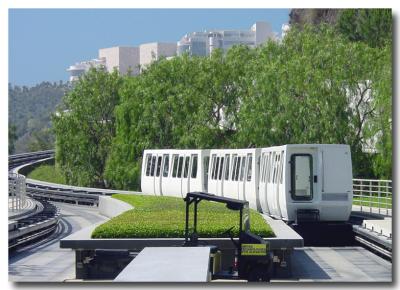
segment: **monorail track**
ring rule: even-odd
[[[31,215],[19,219],[14,221],[16,224],[9,232],[9,251],[12,251],[17,248],[25,245],[32,242],[45,237],[53,232],[57,226],[59,221],[60,217],[59,209],[55,206],[47,201],[43,200],[37,200],[41,205],[41,209],[37,212]]]

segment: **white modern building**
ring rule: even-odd
[[[70,74],[69,82],[70,81],[74,81],[78,80],[81,75],[88,71],[89,71],[89,69],[93,67],[96,68],[105,68],[106,63],[104,59],[92,59],[92,60],[75,63],[75,64],[70,66],[67,70]]]
[[[204,56],[210,55],[214,49],[219,48],[223,49],[225,51],[234,45],[242,44],[247,46],[254,47],[263,43],[270,39],[275,39],[276,37],[270,24],[266,22],[257,22],[248,30],[212,30],[201,32],[194,32],[184,35],[177,44],[177,55],[181,55],[184,53],[189,53],[189,55]]]
[[[142,69],[149,65],[152,61],[158,60],[161,57],[172,57],[176,55],[177,48],[177,44],[175,43],[170,43],[155,42],[151,43],[142,44],[139,46],[140,54],[140,68]]]

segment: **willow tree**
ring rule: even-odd
[[[120,99],[119,90],[123,80],[116,71],[109,73],[101,69],[92,69],[75,84],[73,89],[63,98],[62,110],[57,111],[53,116],[53,124],[56,137],[56,162],[69,184],[84,186],[104,186],[104,177],[103,175],[106,161],[112,140],[115,135],[115,119],[114,110]]]

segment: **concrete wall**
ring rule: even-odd
[[[111,73],[115,67],[121,74],[126,74],[130,69],[133,75],[137,75],[139,72],[139,48],[135,47],[113,47],[107,48],[99,49],[99,58],[105,58],[106,66],[107,70]]]
[[[148,43],[140,45],[140,62],[141,68],[143,65],[143,68],[149,65],[153,60],[157,60],[159,57],[163,56],[168,57],[175,56],[177,51],[177,44],[175,43],[163,43],[156,42],[152,43]]]
[[[124,212],[133,208],[132,206],[122,201],[116,199],[109,196],[99,196],[99,213],[109,218],[112,218],[121,214]]]
[[[121,74],[125,74],[130,70],[132,75],[136,75],[139,74],[139,66],[140,62],[139,49],[138,47],[120,47],[120,60],[119,66],[120,72]]]
[[[274,36],[271,25],[269,23],[265,22],[256,22],[253,26],[256,35],[255,36],[255,44],[257,45],[261,44],[265,42],[270,38],[273,38]]]

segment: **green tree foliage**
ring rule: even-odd
[[[109,73],[102,70],[92,69],[77,82],[72,90],[68,93],[64,99],[63,110],[59,110],[53,117],[54,130],[56,135],[56,155],[57,165],[65,176],[67,182],[83,186],[103,186],[104,182],[103,173],[111,142],[115,134],[115,119],[114,112],[115,106],[119,103],[120,97],[118,90],[122,84],[123,80],[116,71]]]
[[[31,136],[27,144],[28,148],[28,151],[32,152],[45,150],[49,150],[54,148],[54,137],[52,132],[50,128],[45,128],[38,131],[36,131],[32,132]]]
[[[362,41],[373,47],[382,47],[386,45],[388,41],[390,42],[392,38],[392,13],[391,9],[344,9],[340,14],[337,24],[339,32],[346,36],[350,41]]]

